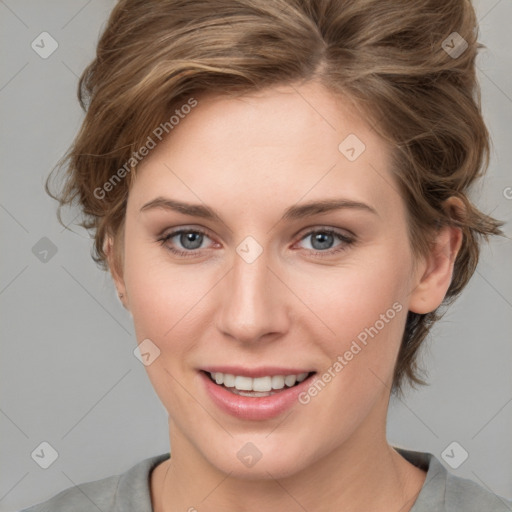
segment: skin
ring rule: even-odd
[[[128,196],[121,263],[116,265],[114,242],[107,240],[107,251],[114,282],[133,318],[138,343],[149,337],[162,353],[145,369],[169,416],[169,432],[172,456],[151,473],[151,494],[155,512],[196,509],[200,511],[281,510],[409,511],[424,481],[426,473],[407,462],[386,441],[386,420],[392,377],[408,310],[423,313],[436,309],[447,292],[462,234],[457,228],[440,229],[431,253],[415,260],[408,239],[405,207],[389,167],[390,149],[355,108],[314,81],[298,86],[280,86],[238,98],[200,97],[198,106],[141,162]],[[371,326],[396,302],[403,308],[307,405],[298,404],[275,419],[260,421],[241,420],[226,414],[213,404],[201,384],[197,369],[207,365],[236,364],[246,367],[273,365],[314,369],[321,375],[365,328]],[[310,201],[337,198],[363,202],[375,210],[345,208],[293,220],[280,220],[285,208]],[[140,211],[143,205],[159,196],[208,206],[218,212],[218,219],[202,219],[162,208]],[[190,252],[177,235],[163,244],[156,239],[180,227],[207,231],[193,257],[172,255],[168,247]],[[367,147],[352,163],[337,148],[349,134],[355,134]],[[249,265],[235,249],[249,235],[264,249],[261,255]],[[323,247],[307,232],[329,227],[356,239],[351,245],[333,236]],[[248,441],[257,446],[263,456],[252,468],[243,466],[236,454]]]

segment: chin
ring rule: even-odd
[[[311,462],[300,443],[295,441],[286,446],[276,437],[272,443],[264,437],[269,434],[239,438],[233,438],[229,446],[223,445],[214,450],[209,449],[207,454],[203,452],[203,456],[218,470],[235,478],[245,480],[265,480],[290,477],[299,472]]]

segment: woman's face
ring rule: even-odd
[[[406,210],[390,170],[390,157],[382,138],[353,110],[315,82],[298,87],[284,86],[236,99],[198,98],[198,104],[142,162],[129,194],[125,223],[123,273],[118,285],[123,290],[134,321],[137,343],[143,343],[149,378],[168,412],[173,458],[210,464],[219,470],[244,477],[288,476],[326,456],[365,448],[366,453],[385,436],[385,419],[393,373],[408,309],[412,307],[421,270],[413,270],[413,259],[407,236]],[[244,396],[233,389],[234,382],[238,388],[274,389],[268,396]],[[207,372],[213,373],[229,387],[212,382]],[[290,389],[295,376],[311,375]]]

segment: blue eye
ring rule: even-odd
[[[309,230],[299,241],[311,238],[311,249],[306,249],[311,251],[315,256],[324,257],[330,256],[346,249],[355,242],[355,238],[329,228],[320,228],[322,229]],[[197,251],[200,251],[202,244],[208,236],[204,231],[197,229],[182,229],[171,232],[157,239],[163,245],[171,252],[181,257],[192,257],[197,256]],[[337,238],[340,242],[337,246],[331,247]],[[175,245],[181,245],[185,250],[176,249]],[[175,237],[176,241],[172,242]]]
[[[167,245],[167,248],[172,252],[180,256],[188,257],[191,256],[196,256],[195,251],[199,249],[205,237],[207,237],[206,233],[200,230],[185,229],[181,229],[172,232],[158,239],[163,245],[174,238],[179,236],[178,241],[187,251],[182,251],[174,248],[173,246]]]
[[[329,256],[343,250],[346,250],[350,245],[354,243],[355,239],[345,234],[329,228],[311,230],[302,237],[301,240],[306,240],[310,237],[312,249],[315,255],[324,256]],[[332,246],[336,238],[342,242],[332,250]]]

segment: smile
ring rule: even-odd
[[[247,420],[267,420],[279,416],[298,403],[298,396],[312,384],[316,371],[306,372],[302,371],[293,373],[282,369],[250,371],[238,369],[232,373],[225,371],[214,371],[210,369],[198,371],[207,396],[215,406],[223,412],[240,419]],[[254,376],[244,375],[239,373],[252,373]]]

